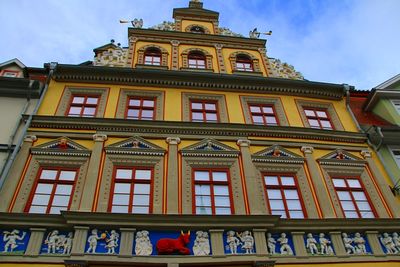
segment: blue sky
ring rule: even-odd
[[[267,53],[269,57],[278,58],[295,66],[308,80],[352,84],[358,89],[370,89],[400,72],[400,36],[399,32],[400,20],[400,0],[227,0],[204,0],[204,7],[220,12],[220,25],[247,36],[250,29],[257,27],[263,31],[273,30],[273,36],[267,36]],[[172,21],[172,8],[177,7],[186,7],[189,0],[115,0],[111,2],[102,0],[0,0],[0,11],[1,39],[0,46],[0,62],[16,57],[29,66],[41,66],[46,62],[55,61],[66,64],[74,64],[93,59],[93,49],[107,43],[112,39],[127,47],[127,24],[119,24],[119,19],[143,18],[145,28],[158,24],[165,20]]]

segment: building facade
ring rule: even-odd
[[[219,13],[205,9],[200,1],[190,1],[188,8],[176,8],[173,12],[174,22],[166,22],[145,30],[141,20],[135,19],[128,31],[129,47],[125,48],[112,42],[96,49],[93,64],[70,65],[59,64],[51,71],[46,93],[37,114],[33,118],[21,149],[0,192],[0,250],[0,266],[23,266],[29,264],[40,266],[253,266],[305,266],[316,264],[323,266],[392,266],[399,263],[400,239],[399,203],[390,190],[391,180],[368,143],[366,134],[359,131],[348,107],[349,86],[307,81],[289,65],[266,55],[265,42],[257,31],[251,31],[248,39],[218,25]]]

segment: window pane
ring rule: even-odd
[[[129,205],[129,199],[130,195],[124,194],[114,194],[112,203],[114,204],[112,205]]]
[[[113,206],[112,205],[111,212],[116,213],[128,213],[128,206]]]
[[[287,218],[285,210],[272,210],[271,213],[273,215],[280,215],[282,219],[283,218]]]
[[[70,197],[71,196],[55,195],[53,199],[52,205],[56,206],[60,206],[67,207],[69,203]]]
[[[57,185],[56,189],[55,194],[60,195],[71,195],[72,189],[73,186],[71,185],[64,185],[61,184]]]
[[[335,187],[346,187],[346,185],[344,179],[332,179],[333,183]]]
[[[210,195],[210,186],[208,185],[195,185],[195,191],[196,195]]]
[[[323,128],[332,129],[332,125],[331,125],[330,121],[321,120],[320,122]]]
[[[212,172],[212,175],[213,181],[227,181],[228,177],[227,179],[227,173],[225,172]]]
[[[290,218],[304,218],[304,215],[302,211],[289,211]]]
[[[214,188],[214,195],[225,196],[229,196],[229,191],[228,186],[219,185],[215,185]]]
[[[55,170],[42,170],[42,172],[40,176],[40,179],[53,180],[55,180],[57,175],[57,171]]]
[[[82,108],[80,107],[71,107],[69,111],[69,115],[80,115]]]
[[[196,60],[194,59],[189,59],[189,64],[192,65],[196,64]]]
[[[270,117],[266,117],[267,124],[273,125],[278,123],[277,122],[277,121],[275,117],[268,116]]]
[[[134,194],[149,194],[150,192],[150,185],[148,184],[135,184],[134,187]]]
[[[352,192],[352,194],[355,200],[367,200],[366,196],[364,192]]]
[[[349,192],[339,191],[337,193],[340,200],[351,200],[351,197]]]
[[[264,123],[263,118],[262,116],[254,116],[253,114],[252,118],[253,116],[253,122],[257,124],[262,124]]]
[[[130,184],[124,183],[116,183],[114,188],[114,192],[117,193],[122,193],[129,194],[130,192]]]
[[[212,213],[212,209],[208,207],[196,207],[196,214],[211,215]]]
[[[155,64],[160,62],[161,60],[161,58],[157,56],[153,56],[153,63]]]
[[[89,104],[96,105],[98,101],[98,98],[96,97],[88,97],[86,103]]]
[[[72,103],[77,104],[83,104],[84,102],[84,97],[75,97],[77,96],[73,97]]]
[[[316,116],[315,112],[313,110],[309,110],[305,109],[304,111],[306,115],[306,116],[311,117],[312,117]]]
[[[206,111],[207,110],[211,110],[215,111],[216,109],[216,105],[213,103],[206,103],[205,106]]]
[[[130,99],[129,102],[129,106],[133,106],[137,107],[141,106],[140,104],[140,100],[136,99]]]
[[[217,114],[213,113],[206,113],[206,121],[217,121]]]
[[[209,173],[208,171],[195,171],[194,176],[196,181],[208,181],[210,180]]]
[[[270,203],[271,209],[274,210],[274,209],[279,210],[285,210],[284,204],[282,200],[271,200],[269,201]]]
[[[131,179],[132,177],[132,170],[128,169],[117,169],[116,174],[116,178],[119,179]]]
[[[53,214],[60,214],[62,210],[67,210],[67,208],[65,207],[51,207],[50,210],[50,212],[48,213]]]
[[[135,179],[139,179],[150,180],[151,178],[151,170],[136,170],[135,177]]]
[[[319,120],[310,119],[308,120],[311,127],[320,128],[318,121]]]
[[[133,109],[129,109],[127,113],[127,117],[129,117],[137,119],[139,115],[139,110]]]
[[[149,212],[149,207],[135,206],[133,206],[132,209],[132,213],[143,214],[148,214]]]
[[[46,213],[47,207],[45,206],[36,206],[32,205],[29,210],[29,213]]]
[[[59,180],[69,181],[73,181],[75,180],[76,172],[74,171],[61,171],[60,174]]]
[[[286,189],[285,191],[284,189],[284,194],[286,199],[299,199],[299,196],[297,190],[290,190]]]
[[[267,192],[268,198],[271,199],[282,199],[281,191],[280,190],[276,190],[268,189]]]
[[[196,206],[211,206],[211,197],[209,196],[196,196]]]
[[[287,200],[287,205],[289,210],[302,210],[301,204],[299,200]]]
[[[374,212],[361,212],[362,219],[363,218],[375,218],[374,214],[372,213]]]
[[[143,102],[143,106],[146,107],[154,107],[154,100],[144,100]]]
[[[359,218],[358,214],[356,213],[358,212],[348,211],[343,212],[345,213],[345,217],[348,218]]]
[[[357,206],[360,211],[371,211],[371,208],[368,202],[366,201],[357,201],[356,204],[357,202]]]
[[[227,215],[231,214],[231,209],[229,208],[216,208],[215,211],[216,214],[219,215]]]
[[[316,111],[317,116],[321,118],[327,118],[327,113],[324,111]]]
[[[49,202],[50,196],[51,195],[41,195],[35,194],[33,199],[32,201],[32,205],[40,205],[47,206]]]
[[[142,117],[145,118],[153,118],[153,110],[142,110]]]
[[[356,209],[353,202],[351,201],[341,201],[341,203],[343,210],[350,211],[355,211]]]
[[[203,121],[203,113],[201,113],[193,112],[192,115],[192,120],[195,121]]]
[[[230,207],[230,201],[229,197],[224,197],[219,196],[215,197],[215,206],[220,207]]]
[[[287,176],[283,176],[282,175],[281,180],[282,185],[295,185],[294,177]]]
[[[94,116],[96,111],[96,108],[89,107],[85,107],[84,110],[83,115],[90,116]]]
[[[36,192],[34,193],[47,194],[51,194],[53,187],[53,185],[51,184],[43,184],[39,183],[36,189]]]
[[[279,177],[273,176],[264,176],[265,184],[268,185],[279,185],[278,178]]]
[[[261,113],[261,108],[257,106],[250,106],[250,111],[253,113]]]
[[[133,200],[133,204],[136,205],[148,206],[150,202],[150,196],[148,195],[134,195]]]
[[[202,107],[202,103],[198,103],[192,102],[191,105],[192,109],[202,110],[203,108]]]
[[[271,107],[263,107],[262,109],[264,113],[271,114],[275,113],[273,112],[273,108]]]
[[[354,188],[361,188],[361,186],[360,182],[356,179],[347,179],[347,181],[349,185],[349,187]]]

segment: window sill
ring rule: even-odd
[[[140,64],[136,64],[135,66],[136,68],[147,69],[155,69],[164,70],[168,70],[168,66],[154,65]]]

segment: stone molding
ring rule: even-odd
[[[103,142],[107,140],[108,139],[107,135],[103,134],[94,134],[93,137],[93,141],[98,142]]]
[[[301,150],[304,154],[312,154],[314,152],[314,148],[311,146],[303,146],[302,145]]]
[[[178,145],[181,141],[182,140],[178,137],[169,137],[166,139],[166,143],[168,143],[170,145]]]
[[[37,136],[33,135],[26,135],[24,138],[24,142],[28,142],[33,143],[37,141]]]

